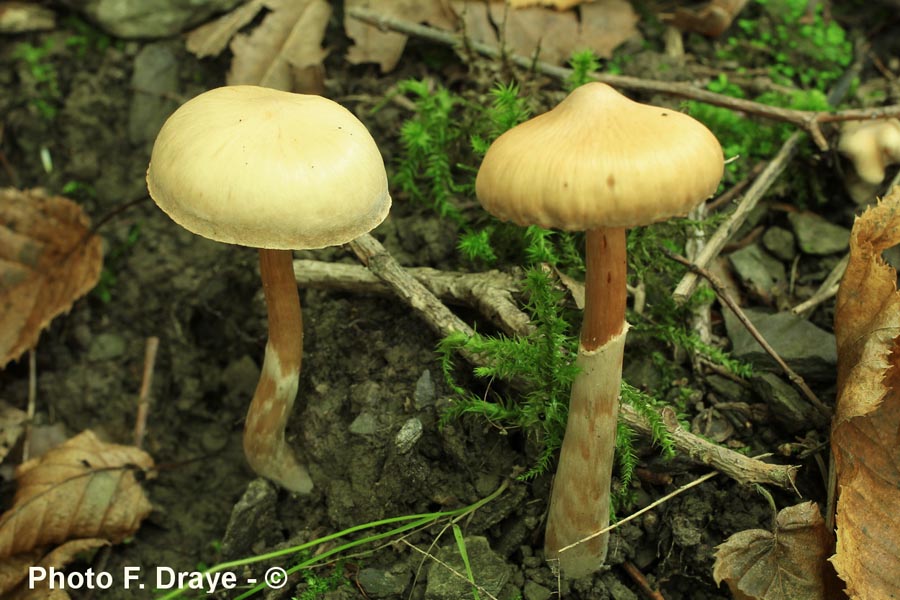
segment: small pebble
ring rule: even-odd
[[[399,452],[402,454],[409,452],[415,444],[421,437],[423,432],[423,424],[418,418],[414,417],[405,422],[395,437],[395,444]]]

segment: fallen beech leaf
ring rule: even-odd
[[[188,33],[186,37],[186,49],[200,58],[211,56],[218,56],[225,48],[238,31],[252,21],[264,6],[264,0],[251,0],[216,19],[200,26]]]
[[[5,594],[17,586],[27,575],[29,567],[36,564],[44,554],[42,548],[0,560],[0,594]]]
[[[89,221],[79,206],[67,198],[46,195],[41,189],[21,191],[11,188],[0,189],[0,369],[37,344],[39,334],[56,316],[69,310],[76,299],[87,293],[98,281],[102,264],[101,240],[96,236],[87,237]]]
[[[153,467],[153,458],[138,448],[101,442],[89,429],[46,453],[19,466],[16,474],[18,489],[11,508],[0,517],[0,558],[8,557],[43,546],[79,539],[104,539],[116,544],[135,532],[152,508],[135,476],[136,470],[147,470]]]
[[[882,259],[881,252],[900,242],[900,187],[895,186],[890,194],[856,220],[851,235],[849,263],[838,292],[835,315],[835,331],[838,353],[838,394],[831,439],[837,479],[837,550],[832,560],[851,598],[898,598],[900,593],[900,495],[897,491],[900,486],[900,295],[896,290],[897,272]]]
[[[416,23],[423,23],[446,30],[454,30],[458,21],[445,0],[345,0],[345,32],[354,42],[347,52],[347,61],[353,64],[368,63],[378,63],[383,74],[395,68],[403,52],[408,36],[392,31],[383,31],[378,28],[353,18],[348,14],[351,9],[366,9],[374,11],[386,17],[397,18]]]
[[[4,402],[0,400],[0,464],[14,445],[23,431],[27,418],[27,413]]]
[[[569,10],[557,10],[562,7],[580,4],[571,0],[553,0],[554,8],[528,6],[516,9],[501,2],[471,2],[467,0],[346,0],[345,30],[355,42],[346,55],[350,63],[376,62],[383,72],[391,71],[399,60],[408,37],[395,32],[386,32],[353,18],[349,13],[351,8],[365,8],[387,17],[415,23],[424,23],[449,31],[464,31],[470,40],[495,46],[500,45],[496,30],[501,28],[503,40],[509,52],[532,57],[538,50],[540,60],[556,64],[566,62],[576,50],[592,49],[599,57],[610,57],[614,49],[626,40],[639,36],[636,26],[638,17],[628,0],[597,0]]]
[[[322,61],[328,53],[320,46],[331,12],[331,5],[324,0],[263,0],[263,5],[271,11],[250,34],[237,34],[231,42],[231,49],[234,56],[226,80],[228,85],[251,84],[283,90],[309,92],[309,85],[298,81],[310,67],[322,70]]]
[[[57,589],[50,590],[46,584],[38,582],[31,590],[24,581],[28,575],[30,567],[38,567],[60,569],[72,562],[80,554],[105,546],[109,545],[109,541],[101,539],[81,539],[64,543],[45,555],[44,549],[38,549],[4,559],[0,565],[0,594],[9,594],[9,597],[18,600],[62,600],[70,597],[65,591]]]
[[[601,58],[611,57],[615,48],[627,40],[639,35],[636,28],[638,17],[628,0],[598,0],[594,3],[582,5],[576,10],[561,11],[545,8],[534,7],[508,11],[505,24],[504,40],[510,52],[524,56],[532,56],[538,51],[540,60],[553,64],[563,64],[578,50],[591,49]],[[503,4],[490,4],[495,22],[502,23],[504,10]],[[490,43],[490,40],[476,40]],[[454,1],[454,6],[461,4]]]
[[[663,20],[684,31],[696,32],[711,37],[717,37],[726,31],[747,3],[747,0],[713,0],[700,8],[690,8],[678,7],[673,14],[661,15]]]
[[[717,547],[713,575],[717,585],[725,580],[735,600],[812,600],[825,598],[824,574],[831,545],[827,529],[815,503],[807,502],[778,511],[775,532],[756,529],[738,532]]]

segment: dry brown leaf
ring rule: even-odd
[[[27,575],[29,567],[36,564],[44,554],[43,549],[38,549],[0,560],[0,595],[6,594],[10,590],[16,587]]]
[[[711,37],[717,37],[726,31],[747,3],[747,0],[713,0],[704,6],[697,8],[678,7],[673,14],[661,15],[663,20],[684,31],[696,32]]]
[[[0,189],[0,369],[36,345],[41,331],[58,315],[69,310],[76,299],[87,293],[98,281],[102,264],[101,242],[98,236],[87,237],[89,221],[79,206],[69,199],[57,196],[49,196],[39,189],[21,191],[11,188]]]
[[[347,59],[351,64],[370,63],[379,64],[382,72],[389,72],[395,68],[402,54],[408,37],[400,33],[389,31],[383,31],[347,15],[344,24],[347,35],[354,41],[354,45],[348,50]],[[401,19],[415,23],[423,23],[446,30],[453,30],[457,22],[456,16],[448,6],[446,0],[345,0],[345,15],[352,9],[365,9],[374,11],[383,16]]]
[[[198,27],[186,35],[186,49],[200,58],[211,56],[218,56],[225,48],[238,31],[252,21],[264,6],[264,0],[251,0],[222,16]]]
[[[24,430],[27,419],[27,413],[0,400],[0,462],[2,462],[16,442],[21,434]]]
[[[758,529],[739,532],[717,547],[713,576],[718,585],[725,580],[735,600],[816,600],[825,598],[824,575],[831,546],[830,538],[816,503],[807,502],[780,510],[777,516],[775,533]]]
[[[639,35],[636,26],[639,19],[628,0],[597,0],[597,2],[581,6],[578,14],[575,10],[561,11],[544,8],[531,8],[509,11],[505,27],[505,42],[512,53],[529,57],[539,51],[539,59],[552,64],[563,64],[577,51],[591,48],[600,58],[610,58],[616,47],[631,38]],[[502,6],[492,6],[497,22],[502,22]]]
[[[331,12],[331,5],[324,0],[263,0],[263,4],[271,11],[250,34],[237,34],[230,45],[234,56],[226,81],[230,85],[250,84],[289,91],[315,92],[308,83],[299,80],[306,76],[307,68],[322,69],[322,61],[327,54],[321,44]]]
[[[30,567],[41,567],[48,570],[52,568],[61,569],[76,559],[78,555],[109,545],[109,541],[101,539],[81,539],[67,542],[45,554],[45,550],[41,548],[7,558],[0,562],[0,595],[7,594],[9,598],[17,600],[63,600],[70,597],[62,590],[56,589],[50,590],[45,583],[37,582],[31,589],[24,581],[28,575]]]
[[[577,51],[591,48],[599,57],[610,57],[614,49],[627,40],[639,36],[636,26],[638,17],[628,0],[598,0],[583,4],[577,9],[561,11],[561,7],[580,4],[571,0],[549,0],[556,8],[530,6],[518,9],[509,7],[502,2],[481,3],[464,0],[346,0],[347,12],[352,8],[364,8],[389,18],[395,18],[414,23],[423,23],[449,31],[462,30],[474,42],[498,46],[497,28],[502,29],[504,43],[511,53],[530,57],[539,51],[539,60],[556,64],[564,63]],[[374,62],[379,64],[383,73],[392,70],[400,59],[408,37],[399,33],[382,31],[347,15],[344,28],[355,43],[348,52],[348,61],[352,63]]]
[[[888,196],[857,219],[852,231],[849,263],[837,296],[835,326],[838,354],[838,398],[832,428],[832,452],[834,456],[838,494],[836,517],[837,547],[833,562],[851,598],[900,598],[900,495],[897,491],[900,487],[900,295],[896,290],[897,272],[882,259],[882,251],[900,242],[900,187],[894,187]]]
[[[115,543],[134,533],[152,508],[135,476],[136,471],[153,468],[153,458],[138,448],[101,442],[91,431],[85,431],[42,456],[22,464],[17,470],[18,489],[11,508],[0,517],[0,558],[8,557],[40,547],[80,539],[100,538]]]

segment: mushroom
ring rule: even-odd
[[[559,106],[504,133],[489,147],[476,178],[476,193],[483,207],[498,218],[525,225],[586,232],[586,272],[584,313],[577,361],[580,371],[572,386],[567,425],[551,496],[545,541],[547,559],[558,559],[562,573],[571,579],[586,576],[601,567],[607,554],[608,533],[581,543],[577,542],[607,527],[609,520],[610,488],[617,423],[618,402],[626,330],[626,228],[649,224],[687,213],[715,191],[724,171],[721,145],[705,126],[678,111],[633,102],[607,85],[594,82],[575,89]],[[579,543],[565,552],[561,549]]]
[[[342,244],[370,231],[384,220],[391,205],[383,159],[367,128],[348,110],[321,96],[296,94],[254,86],[232,86],[210,90],[188,101],[169,117],[156,138],[147,175],[148,190],[160,208],[181,226],[208,239],[258,248],[261,275],[268,314],[268,339],[260,378],[246,418],[243,443],[247,460],[255,472],[296,493],[309,493],[313,485],[305,466],[299,463],[285,440],[285,428],[297,393],[302,356],[302,316],[292,262],[292,249],[312,249]]]
[[[856,177],[847,177],[846,184],[848,191],[855,202],[861,204],[874,201],[880,186],[885,178],[886,170],[889,166],[900,163],[900,119],[883,119],[879,120],[846,123],[841,129],[838,145],[838,150],[850,159],[854,167]]]

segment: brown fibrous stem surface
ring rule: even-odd
[[[592,537],[583,543],[578,542],[607,527],[610,509],[610,489],[617,428],[618,402],[627,325],[625,321],[627,267],[625,230],[621,228],[599,228],[586,232],[586,255],[585,308],[577,363],[580,368],[572,387],[566,431],[552,490],[545,541],[545,552],[548,559],[559,561],[560,572],[569,579],[583,577],[599,569],[605,561],[608,545],[608,533]]]
[[[261,375],[246,419],[244,435],[244,450],[248,461],[255,472],[294,492],[309,493],[312,488],[312,482],[305,467],[299,463],[285,440],[285,429],[297,394],[302,358],[302,317],[298,291],[294,276],[291,251],[286,250],[259,249],[260,269],[268,314],[268,338]]]

